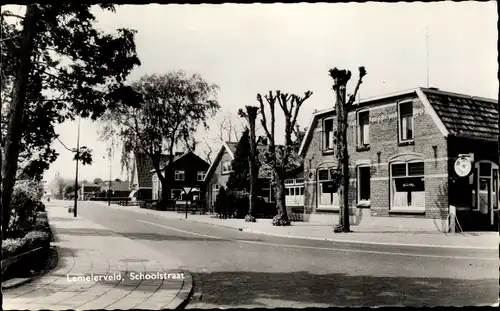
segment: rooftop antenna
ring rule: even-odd
[[[430,83],[429,82],[429,28],[430,27],[426,26],[426,54],[427,52],[426,59],[426,67],[427,81],[426,79],[427,84],[427,88],[429,88]]]

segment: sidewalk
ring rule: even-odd
[[[139,243],[117,234],[104,227],[86,220],[79,216],[75,219],[72,213],[67,212],[68,201],[55,201],[47,204],[48,217],[55,236],[59,260],[56,268],[40,278],[20,287],[3,291],[3,309],[31,310],[44,309],[56,310],[74,309],[78,310],[97,309],[173,309],[179,307],[188,297],[192,289],[192,277],[188,272],[181,269],[181,263],[173,258],[168,258]],[[146,280],[139,273],[150,276],[162,274],[163,278]],[[78,280],[77,276],[90,276],[97,280]],[[164,273],[170,273],[166,280]]]
[[[241,219],[218,219],[211,215],[194,215],[188,214],[187,220],[196,221],[252,233],[265,234],[275,236],[295,238],[364,244],[373,244],[453,248],[476,249],[487,249],[498,250],[500,240],[498,232],[469,232],[452,234],[435,231],[408,231],[395,227],[381,227],[357,228],[353,225],[350,233],[333,233],[333,224],[309,222],[292,222],[292,226],[284,227],[273,226],[270,219],[257,219],[257,223],[249,223]],[[181,213],[150,210],[137,207],[125,207],[113,204],[108,207],[106,202],[106,207],[110,208],[130,210],[141,213],[176,219],[185,219],[185,214]]]

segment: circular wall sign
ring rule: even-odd
[[[465,157],[459,157],[456,161],[454,167],[456,172],[458,176],[463,177],[467,176],[471,171],[472,167],[472,164],[469,158]]]

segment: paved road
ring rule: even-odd
[[[86,202],[80,204],[79,213],[88,219],[104,226],[110,230],[140,241],[162,252],[178,257],[195,276],[195,295],[186,308],[269,307],[384,306],[389,305],[424,306],[445,306],[490,305],[496,302],[499,293],[498,268],[498,251],[473,250],[349,244],[275,237],[241,232],[201,223],[142,214],[126,210],[118,211],[96,203]]]

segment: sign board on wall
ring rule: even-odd
[[[455,162],[454,167],[456,174],[460,177],[464,177],[470,174],[470,173],[472,169],[472,161],[470,156],[466,155],[459,155],[459,156]]]
[[[392,121],[397,120],[397,112],[393,112],[395,113],[376,115],[378,116],[370,116],[369,121],[370,124],[377,124],[388,121]],[[412,112],[414,117],[418,117],[426,113],[424,109],[416,109]],[[356,120],[352,120],[348,122],[350,128],[351,127],[355,127],[356,125]]]

